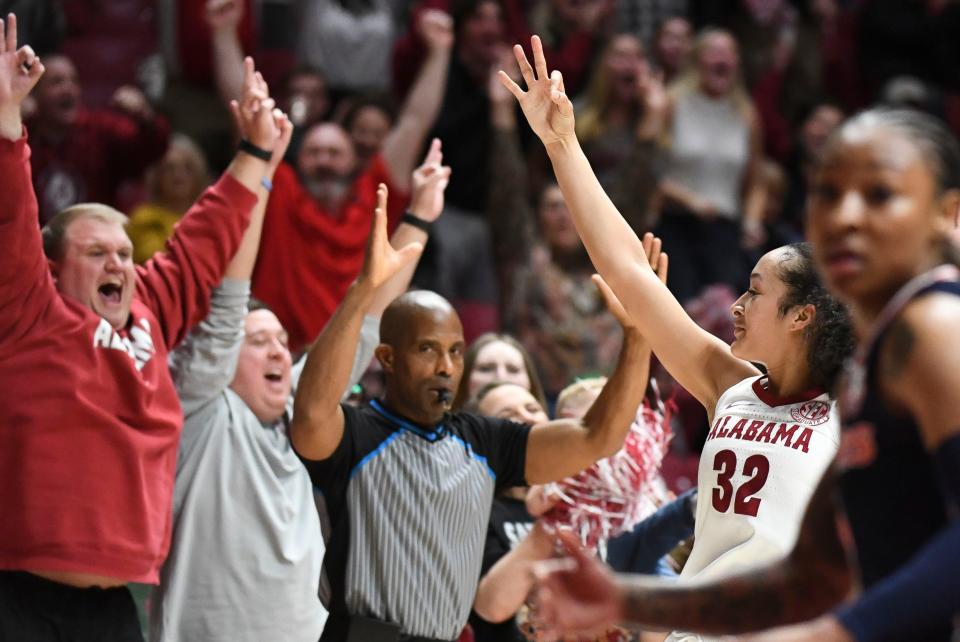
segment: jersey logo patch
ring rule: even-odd
[[[840,469],[844,470],[867,467],[876,460],[878,451],[875,434],[875,428],[871,422],[860,422],[842,430],[841,441],[836,460]]]
[[[806,423],[810,425],[819,425],[828,421],[831,407],[829,403],[821,401],[813,400],[807,402],[796,408],[790,410],[791,417],[798,422]]]

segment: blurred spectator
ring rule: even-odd
[[[726,283],[736,290],[742,288],[748,272],[743,250],[758,248],[763,243],[763,184],[760,179],[762,140],[756,111],[740,80],[738,45],[730,33],[710,28],[698,35],[694,65],[671,89],[672,100],[667,165],[661,187],[665,201],[658,234],[669,251],[671,260],[669,287],[679,301],[684,302],[697,295],[704,286],[714,283]]]
[[[658,178],[655,169],[657,157],[655,143],[662,133],[668,102],[660,74],[652,72],[641,41],[631,34],[617,34],[608,42],[583,102],[579,106],[576,120],[578,138],[601,184],[634,230],[642,234],[652,225],[652,200],[656,191]]]
[[[664,397],[673,398],[678,410],[676,416],[681,428],[674,433],[678,438],[673,441],[674,446],[685,445],[687,454],[692,454],[695,462],[703,447],[710,426],[706,411],[696,398],[678,384],[662,365],[656,372],[657,381],[661,384]],[[733,318],[729,310],[738,297],[727,284],[717,284],[705,288],[700,295],[684,304],[684,309],[699,326],[725,342],[732,342],[734,338]],[[690,479],[695,487],[697,481],[694,463],[694,473]],[[667,245],[663,248],[668,251]]]
[[[477,338],[464,353],[463,374],[456,392],[453,404],[454,409],[461,409],[487,385],[496,382],[514,383],[528,390],[542,407],[547,407],[544,392],[538,373],[530,356],[523,347],[514,337],[505,334],[487,333]]]
[[[481,567],[481,578],[492,568],[497,561],[520,544],[534,527],[534,516],[528,512],[526,501],[527,487],[506,488],[493,500],[483,553],[483,561]],[[535,424],[548,421],[549,417],[540,402],[522,385],[495,380],[482,387],[470,403],[468,410],[484,416],[504,418],[520,423]],[[500,622],[490,622],[472,611],[470,621],[477,642],[523,642],[524,638],[512,617]],[[548,551],[552,549],[552,539],[547,537],[544,542]],[[535,542],[528,542],[528,547]]]
[[[535,209],[531,207],[526,191],[526,166],[518,143],[514,99],[498,81],[490,87],[494,128],[491,158],[492,181],[488,216],[492,227],[502,294],[503,326],[520,339],[543,377],[548,398],[555,397],[574,377],[609,372],[615,362],[621,338],[619,325],[605,306],[591,279],[594,269],[581,242],[558,186],[551,182],[539,193]],[[599,72],[593,80],[602,96],[618,92],[626,94],[623,105],[614,100],[589,105],[587,123],[613,141],[614,137],[601,117],[611,112],[622,119],[634,118],[637,122],[624,123],[628,161],[611,173],[611,181],[622,187],[622,201],[632,201],[623,211],[637,226],[646,225],[647,204],[656,184],[650,174],[652,144],[636,142],[634,128],[642,128],[643,119],[639,117],[637,59],[629,57],[624,74],[627,80],[611,87],[610,73]],[[640,47],[634,36],[620,35],[626,45]],[[616,38],[610,49],[616,51]],[[648,176],[644,182],[637,174]]]
[[[425,53],[424,41],[419,34],[419,24],[425,13],[439,10],[454,16],[458,41],[466,40],[462,47],[458,46],[457,54],[480,83],[497,57],[497,50],[504,40],[509,44],[518,43],[529,53],[530,38],[535,31],[543,37],[545,49],[554,67],[563,74],[568,92],[575,93],[584,82],[594,51],[601,42],[599,34],[604,30],[612,5],[609,0],[586,0],[582,2],[559,0],[531,4],[519,0],[487,1],[494,6],[484,7],[485,0],[421,0],[412,9],[409,31],[398,40],[394,48],[393,71],[394,88],[401,95],[405,94]]]
[[[747,80],[763,126],[763,140],[766,153],[780,163],[786,163],[791,152],[796,124],[806,116],[811,104],[811,96],[833,95],[854,98],[859,92],[859,83],[850,51],[842,53],[843,47],[849,47],[849,43],[836,43],[837,39],[856,39],[849,22],[834,0],[819,0],[809,4],[796,4],[795,8],[770,17],[754,9],[732,27],[745,51],[748,47],[746,39],[756,41],[752,58],[753,73]]]
[[[688,0],[621,0],[616,3],[616,31],[636,34],[645,43],[650,44],[654,39],[658,25],[662,25],[671,18],[678,16],[688,16]]]
[[[804,235],[805,212],[808,186],[812,178],[812,171],[831,133],[844,120],[844,114],[838,106],[829,102],[818,102],[802,118],[796,133],[791,153],[785,166],[788,183],[787,192],[784,199],[781,221],[783,226],[795,235]]]
[[[183,134],[176,134],[171,137],[169,148],[161,161],[148,169],[145,177],[146,191],[146,201],[132,209],[126,231],[134,246],[134,261],[141,264],[163,248],[167,239],[172,235],[174,226],[200,194],[209,184],[211,179],[206,160],[198,146]]]
[[[5,16],[11,13],[17,15],[18,37],[21,42],[28,42],[38,56],[45,56],[58,50],[62,42],[67,26],[62,4],[62,0],[1,0],[0,5],[0,15]]]
[[[532,32],[524,4],[519,0],[421,0],[411,15],[411,29],[395,44],[393,65],[395,90],[403,96],[425,52],[421,23],[427,15],[439,9],[450,12],[454,19],[456,44],[442,110],[431,135],[441,138],[447,146],[449,162],[454,171],[448,194],[448,202],[466,213],[480,214],[486,211],[490,186],[489,167],[490,112],[488,101],[488,87],[491,71],[503,67],[505,45],[518,43],[528,50]],[[543,26],[555,24],[555,29],[544,45],[554,69],[561,71],[568,91],[575,92],[583,83],[599,39],[595,32],[602,27],[604,13],[609,8],[608,0],[587,0],[578,4],[558,0],[544,5]]]
[[[66,56],[54,54],[45,58],[46,72],[33,90],[37,112],[26,122],[31,134],[33,181],[40,207],[39,214],[41,225],[65,207],[80,202],[95,201],[113,205],[117,203],[117,191],[123,180],[138,178],[148,166],[164,154],[168,142],[169,130],[165,120],[157,116],[144,95],[133,86],[122,86],[114,92],[111,109],[91,111],[84,109],[81,103],[81,89],[76,68]]]
[[[283,82],[283,93],[280,100],[281,105],[288,114],[294,126],[302,131],[306,128],[321,121],[328,116],[331,104],[326,77],[319,70],[308,67],[296,67],[288,73]]]
[[[381,149],[364,165],[359,158],[351,139],[340,125],[324,121],[306,129],[294,166],[284,162],[275,174],[260,253],[253,277],[253,294],[271,307],[289,333],[291,351],[297,353],[306,347],[326,324],[360,270],[376,200],[377,186],[382,183],[390,187],[389,215],[391,228],[397,224],[407,197],[411,175],[428,131],[438,114],[453,44],[449,21],[437,20],[427,25],[424,32],[430,43],[430,52],[392,129],[383,141]],[[237,95],[242,53],[235,29],[224,28],[217,38],[221,45],[214,48],[217,83],[224,98]]]
[[[342,120],[343,126],[352,140],[358,159],[359,164],[366,165],[380,149],[394,123],[395,115],[391,101],[385,96],[370,95],[347,101],[349,103]]]
[[[242,0],[207,0],[206,20],[211,33],[211,51],[214,67],[214,77],[222,101],[228,101],[236,96],[241,80],[238,62],[249,47],[243,42],[244,6]],[[327,79],[320,70],[307,66],[296,66],[282,78],[282,88],[278,101],[280,106],[288,115],[295,129],[285,160],[294,163],[306,129],[328,117],[331,106]]]
[[[594,55],[603,43],[603,34],[607,31],[615,6],[614,0],[550,0],[534,4],[528,9],[527,4],[521,0],[504,0],[504,6],[507,32],[513,41],[523,46],[528,55],[532,55],[529,44],[531,35],[535,33],[539,35],[546,51],[550,52],[553,68],[560,70],[564,77],[564,85],[569,95],[577,95],[588,80],[588,75]],[[529,11],[529,21],[524,11]]]
[[[326,79],[320,71],[306,67],[295,67],[283,80],[283,92],[279,102],[282,108],[289,116],[294,126],[293,137],[284,160],[291,164],[295,164],[305,134],[309,128],[329,117],[331,105]]]
[[[322,72],[332,88],[339,91],[349,92],[377,90],[384,91],[390,87],[390,52],[394,37],[390,0],[305,0],[301,3],[298,24],[300,31],[299,57],[301,63]]]
[[[825,95],[831,98],[847,113],[852,113],[864,107],[870,102],[867,98],[858,58],[860,19],[863,2],[859,0],[848,2],[840,0],[817,0],[812,3],[811,9],[816,18],[820,37],[821,75],[822,89]]]
[[[591,279],[594,270],[576,231],[558,186],[552,183],[541,192],[537,210],[539,234],[527,233],[526,251],[518,253],[512,263],[518,267],[508,272],[511,283],[505,292],[504,307],[504,326],[516,335],[531,354],[539,371],[543,376],[547,396],[553,398],[575,377],[609,372],[615,362],[621,339],[619,324],[606,308]],[[531,219],[533,215],[529,207],[504,211],[503,219]],[[524,263],[516,263],[519,257],[526,259]],[[520,247],[515,240],[513,246],[519,251]]]
[[[253,0],[173,0],[155,3],[160,29],[160,36],[166,80],[166,87],[159,107],[170,120],[173,130],[187,135],[201,147],[214,173],[220,171],[230,161],[236,142],[228,111],[214,89],[219,88],[216,81],[215,50],[219,43],[210,23],[211,18],[226,22],[235,22],[234,35],[241,56],[255,52],[257,38]]]
[[[652,47],[653,63],[663,74],[663,82],[669,84],[679,77],[689,63],[693,47],[693,28],[689,20],[682,16],[671,16],[662,21],[656,32]]]
[[[795,242],[799,242],[804,239],[802,231],[798,231],[784,220],[783,214],[788,185],[785,171],[778,163],[769,159],[763,159],[761,174],[765,193],[763,221],[765,232],[765,242],[759,250],[755,250],[751,257],[755,256],[759,259],[762,254],[777,247]]]
[[[606,377],[590,377],[575,381],[562,389],[558,395],[554,415],[559,418],[578,418],[584,416],[589,408],[599,395],[607,381]]]
[[[479,213],[485,210],[489,185],[488,152],[490,125],[487,86],[491,69],[500,59],[504,38],[503,16],[499,3],[494,0],[459,0],[453,10],[455,45],[450,61],[450,69],[444,89],[442,108],[430,135],[439,138],[446,144],[447,160],[454,172],[447,193],[447,203],[467,212]],[[400,96],[405,95],[409,80],[419,68],[428,25],[447,15],[435,10],[426,10],[414,14],[416,28],[398,41],[394,51],[394,82]]]
[[[490,123],[487,88],[493,68],[503,53],[503,21],[500,6],[495,0],[458,0],[454,7],[453,23],[456,35],[454,50],[449,56],[450,72],[445,83],[443,105],[430,134],[444,141],[447,160],[453,171],[447,194],[447,210],[435,230],[420,269],[413,282],[419,287],[435,291],[449,299],[461,314],[466,338],[470,340],[499,326],[497,318],[497,285],[490,245],[490,227],[481,215],[487,202]],[[430,9],[413,14],[417,30],[398,41],[395,51],[395,71],[401,74],[416,67],[423,41],[435,23],[449,23],[450,17],[438,10]],[[404,85],[404,75],[393,78],[398,87]]]

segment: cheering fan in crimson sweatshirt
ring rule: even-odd
[[[127,581],[154,583],[169,546],[172,490],[182,414],[167,365],[167,354],[206,313],[210,294],[237,249],[256,198],[253,192],[267,173],[270,153],[279,135],[273,104],[260,85],[251,60],[246,61],[245,92],[232,111],[249,140],[220,180],[204,193],[183,219],[166,249],[143,267],[134,267],[131,244],[123,229],[124,216],[103,204],[80,204],[60,213],[41,233],[37,226],[37,202],[31,186],[30,152],[19,114],[20,104],[45,70],[28,45],[17,50],[15,16],[0,24],[0,167],[5,187],[0,192],[0,236],[8,246],[0,256],[0,423],[4,445],[0,454],[0,639],[57,640],[142,640]]]

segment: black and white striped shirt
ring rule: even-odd
[[[374,401],[362,410],[343,405],[345,420],[343,439],[331,457],[321,462],[305,461],[314,484],[324,494],[333,529],[323,564],[332,588],[331,614],[322,640],[343,640],[347,614],[364,615],[399,624],[404,634],[450,640],[457,638],[467,620],[478,583],[484,543],[492,500],[499,488],[525,485],[524,470],[529,427],[504,420],[460,413],[446,415],[442,424],[430,429],[413,424]]]

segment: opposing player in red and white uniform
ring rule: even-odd
[[[840,304],[827,293],[816,276],[807,244],[794,244],[765,253],[751,272],[749,289],[732,305],[736,338],[731,346],[698,327],[651,269],[646,255],[658,250],[659,240],[648,233],[641,242],[603,191],[575,137],[573,110],[558,73],[549,76],[538,37],[533,37],[534,68],[517,45],[514,50],[528,90],[524,91],[501,71],[501,79],[517,98],[532,128],[543,141],[579,233],[596,268],[611,287],[667,369],[707,410],[712,427],[700,464],[696,540],[683,577],[697,579],[771,561],[787,554],[793,547],[807,503],[837,449],[839,425],[834,406],[827,395],[854,343],[849,321]],[[678,641],[688,636],[675,634]]]

